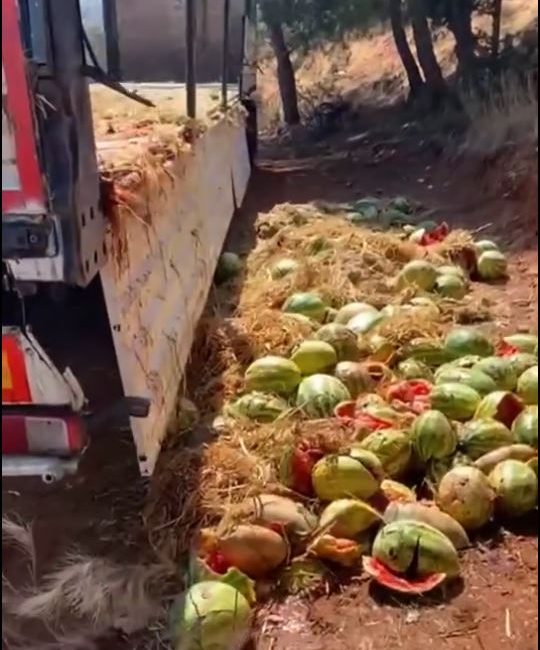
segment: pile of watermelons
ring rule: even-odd
[[[304,422],[327,420],[329,427],[347,431],[340,448],[331,452],[308,437],[279,452],[274,472],[283,490],[253,495],[227,512],[220,525],[200,532],[192,568],[195,584],[175,605],[172,621],[181,648],[237,648],[248,638],[257,581],[267,581],[283,592],[300,593],[323,585],[328,568],[366,573],[384,588],[408,594],[423,594],[461,575],[461,553],[474,542],[474,533],[491,523],[526,516],[538,507],[538,338],[532,333],[489,338],[480,327],[454,327],[442,338],[413,340],[399,346],[380,330],[398,312],[414,321],[440,311],[431,294],[459,301],[469,289],[471,279],[463,268],[453,265],[438,267],[427,261],[417,260],[407,263],[392,281],[396,292],[413,290],[409,301],[380,310],[365,302],[350,303],[335,311],[315,292],[292,293],[283,303],[282,311],[313,325],[313,335],[298,344],[287,357],[268,354],[254,361],[245,371],[244,390],[223,412],[231,430],[244,423],[276,424],[298,419]],[[507,273],[506,259],[493,243],[485,241],[476,244],[476,269],[481,279],[499,279]],[[424,246],[430,233],[439,242],[447,230],[428,223],[409,231],[405,224],[405,236]],[[283,257],[268,270],[277,281],[299,271],[296,260]],[[238,273],[238,261],[228,255],[218,273],[222,282]],[[361,222],[378,217],[370,202],[358,206],[351,219]]]

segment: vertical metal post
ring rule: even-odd
[[[227,95],[228,87],[228,72],[229,50],[229,29],[230,7],[230,0],[223,0],[223,32],[222,55],[221,91],[221,100],[222,108],[226,110],[228,99]]]
[[[116,0],[102,0],[102,6],[104,30],[105,34],[106,52],[107,62],[106,60],[107,71],[112,78],[118,81],[121,79],[120,53]]]
[[[502,14],[502,8],[503,0],[495,0],[494,4],[493,13],[493,28],[491,42],[491,57],[496,61],[499,55],[500,45],[501,32]]]
[[[196,118],[196,59],[195,55],[196,43],[196,0],[186,0],[185,25],[186,61],[186,67],[185,71],[186,81],[186,92],[187,114],[191,118]]]

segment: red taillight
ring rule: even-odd
[[[18,343],[17,336],[8,334],[6,335],[2,334],[2,403],[31,403],[32,399],[28,380],[24,355]]]
[[[37,412],[32,414],[10,413],[4,408],[2,415],[2,455],[26,455],[70,457],[80,454],[86,446],[87,440],[83,420],[78,416],[73,414],[57,415],[41,414]]]

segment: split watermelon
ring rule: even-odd
[[[378,560],[372,557],[363,556],[363,567],[367,574],[375,580],[380,585],[390,590],[401,593],[411,595],[419,595],[427,593],[437,588],[445,581],[447,577],[445,573],[435,573],[430,575],[412,579],[395,573]]]

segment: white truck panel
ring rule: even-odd
[[[250,174],[250,168],[244,126],[224,120],[209,129],[195,144],[192,153],[184,155],[173,164],[171,184],[152,200],[149,209],[152,221],[149,225],[128,216],[122,221],[123,253],[121,262],[111,254],[101,276],[125,395],[150,398],[152,404],[149,417],[131,420],[142,475],[151,475],[176,404],[181,383],[193,340],[194,331],[205,304],[217,262],[236,206],[242,202]]]

